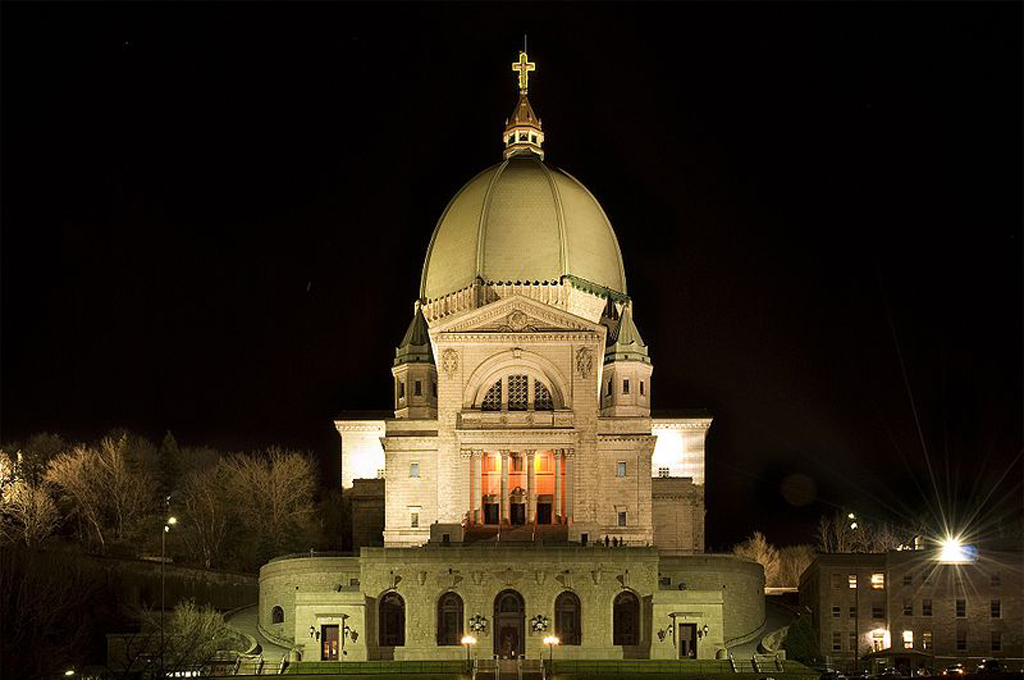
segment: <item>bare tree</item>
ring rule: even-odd
[[[763,533],[755,531],[752,537],[741,543],[734,546],[733,551],[738,556],[753,560],[761,564],[764,569],[766,585],[773,586],[778,584],[779,560],[779,551],[769,543]]]
[[[800,576],[813,561],[816,553],[811,545],[797,545],[785,547],[779,550],[779,569],[778,576],[779,586],[798,587]]]
[[[155,485],[134,454],[132,443],[126,434],[116,438],[104,438],[97,447],[80,445],[50,460],[45,479],[56,487],[60,496],[94,536],[102,552],[111,543],[122,543],[136,538],[155,507]]]
[[[44,484],[33,484],[26,480],[19,480],[0,493],[0,541],[11,543],[20,542],[29,547],[37,547],[54,533],[60,523],[61,517],[55,502]]]
[[[212,470],[204,472],[193,471],[186,476],[181,498],[184,509],[184,539],[194,559],[201,561],[207,569],[220,562],[233,507],[228,497],[228,476],[224,465],[219,465]]]

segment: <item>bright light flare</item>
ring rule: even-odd
[[[977,556],[976,551],[973,546],[968,545],[963,542],[960,537],[948,536],[940,542],[940,548],[939,561],[943,563],[954,564],[971,562],[975,560]]]
[[[559,638],[555,636],[548,636],[543,639],[543,644],[551,646],[558,645],[560,642]]]
[[[471,645],[476,644],[477,640],[475,637],[467,635],[461,638],[461,644],[467,646]]]

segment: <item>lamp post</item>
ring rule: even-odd
[[[561,642],[557,636],[548,636],[543,639],[543,643],[549,647],[549,664],[551,667],[551,671],[553,675],[554,670],[553,663],[553,648]]]
[[[177,523],[177,519],[172,516],[165,521],[161,535],[161,549],[160,572],[161,596],[160,619],[160,673],[162,678],[164,676],[165,646],[165,571],[164,567],[166,556],[166,536],[169,532],[171,527]],[[165,505],[169,508],[170,497],[166,498]]]
[[[466,635],[461,638],[461,643],[465,646],[467,654],[467,672],[472,672],[471,646],[477,642],[476,638],[470,635]]]

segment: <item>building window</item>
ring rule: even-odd
[[[841,651],[841,632],[832,632],[832,651]]]
[[[528,386],[529,380],[527,375],[512,375],[508,377],[508,410],[513,411],[525,411],[528,407]]]
[[[841,614],[841,608],[839,604],[832,604],[832,618],[840,618]]]
[[[852,606],[848,608],[850,609],[848,614],[849,618],[854,619],[857,617],[857,608],[856,606]]]
[[[489,389],[482,402],[481,408],[485,411],[497,411],[501,410],[502,398],[502,384],[500,380],[493,385]]]
[[[670,476],[670,468],[666,467],[658,467],[658,477],[666,478]]]
[[[534,409],[538,411],[549,411],[553,410],[553,401],[551,393],[545,385],[538,380],[534,380]]]
[[[990,607],[990,618],[1001,618],[1001,600],[995,599],[991,600]]]
[[[524,463],[523,462],[524,458],[523,454],[519,453],[510,453],[511,471],[514,472],[522,472]]]
[[[644,396],[645,394],[645,382],[641,380],[639,383],[639,390],[640,396]]]
[[[922,631],[921,636],[921,645],[923,651],[928,651],[933,648],[932,633],[931,631]]]
[[[420,478],[419,462],[411,462],[410,465],[410,469],[409,476],[412,478]]]
[[[535,134],[531,134],[530,137],[531,142],[532,144],[536,144],[537,142],[537,138]],[[565,644],[564,641],[563,644]]]
[[[405,399],[405,386],[404,381],[398,380],[398,393],[399,399]]]
[[[955,616],[958,618],[966,618],[966,599],[957,599],[955,605]]]
[[[857,589],[858,585],[857,574],[848,574],[848,585],[849,589]]]
[[[383,647],[404,646],[405,636],[405,608],[404,601],[400,595],[392,591],[385,594],[380,600],[378,610],[379,632],[379,646]]]
[[[884,589],[885,585],[885,575],[882,573],[874,573],[871,577],[871,585],[872,589]]]
[[[905,601],[903,604],[903,616],[913,616],[913,601]]]
[[[830,578],[832,588],[841,588],[842,581],[841,574],[833,573]]]
[[[627,527],[627,512],[624,510],[617,510],[617,523],[619,527]]]
[[[628,395],[630,392],[630,387],[629,380],[624,378],[623,383],[623,394]]]
[[[856,652],[858,644],[858,633],[854,632],[849,632],[849,652]]]
[[[903,585],[908,586],[908,585],[912,585],[913,581],[913,577],[911,573],[907,573],[903,575]]]
[[[922,602],[921,611],[921,615],[928,617],[932,616],[932,599],[923,599]]]
[[[872,651],[881,651],[885,646],[885,633],[881,631],[872,631]]]
[[[616,468],[616,476],[621,478],[626,476],[626,461],[618,461]]]
[[[990,585],[993,587],[1001,587],[1001,574],[997,573],[993,573],[990,577]]]
[[[991,648],[990,646],[992,652],[1002,652],[1001,637],[1001,631],[992,631],[991,634]]]
[[[882,620],[885,618],[884,611],[884,607],[881,605],[872,605],[872,618],[875,620]]]
[[[606,395],[609,396],[612,394],[612,381],[609,379],[607,386],[607,390]]]
[[[431,383],[432,392],[432,396],[436,398],[437,396],[437,382],[432,380]]]
[[[902,634],[903,648],[909,650],[913,649],[913,632],[909,630],[905,630]]]
[[[422,380],[414,380],[414,396],[422,396]]]
[[[410,522],[410,528],[419,528],[419,523],[421,508],[420,506],[409,506]]]
[[[569,591],[564,591],[556,598],[555,607],[555,634],[562,645],[581,645],[581,604],[577,595]]]
[[[640,639],[639,631],[640,615],[640,603],[636,595],[630,591],[624,590],[617,595],[613,603],[613,644],[623,646],[634,646],[639,645]]]
[[[272,610],[271,615],[271,624],[279,624],[284,622],[284,613],[283,608],[279,606],[275,606]]]
[[[447,592],[438,600],[437,611],[437,645],[442,646],[460,646],[463,633],[463,600],[457,593]]]
[[[959,629],[956,633],[956,651],[967,651],[967,633],[966,629]]]

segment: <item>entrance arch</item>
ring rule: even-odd
[[[509,589],[501,592],[496,597],[494,603],[494,653],[500,658],[516,658],[523,655],[525,646],[525,603],[521,594],[514,590]]]

